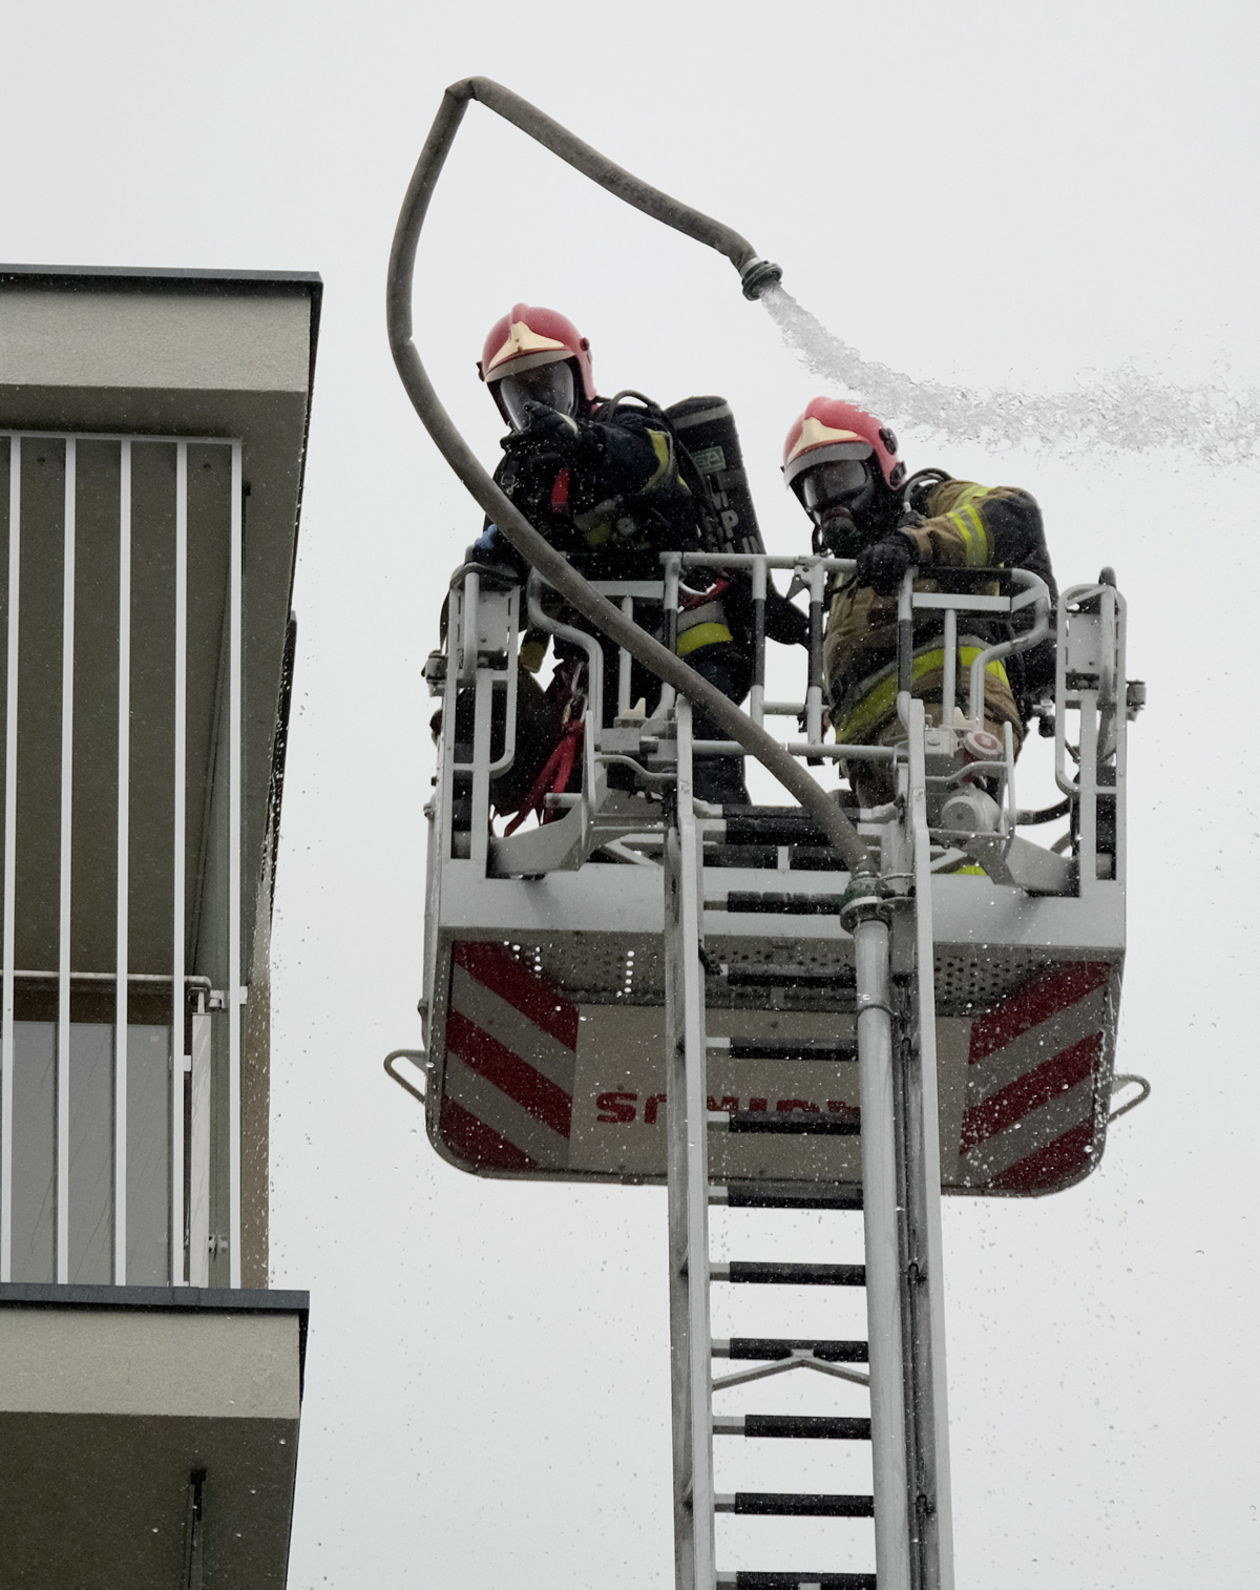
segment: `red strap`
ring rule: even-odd
[[[571,473],[569,466],[565,465],[558,472],[553,482],[550,499],[550,507],[553,512],[562,513],[567,511],[569,504]]]
[[[680,587],[679,611],[689,611],[718,598],[730,587],[731,581],[728,575],[719,575],[711,586],[702,592],[686,587]]]
[[[511,822],[504,830],[505,837],[512,835],[530,813],[536,813],[543,824],[556,819],[561,813],[546,808],[545,803],[548,794],[565,792],[583,740],[584,721],[576,718],[565,725],[558,741]]]

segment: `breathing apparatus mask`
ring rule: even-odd
[[[833,458],[819,464],[801,475],[799,491],[801,500],[814,525],[814,545],[817,552],[845,558],[853,557],[874,537],[883,533],[883,481],[872,454],[864,458]]]
[[[571,417],[577,414],[577,392],[573,364],[567,360],[559,360],[503,376],[498,383],[498,395],[513,430],[519,433],[527,427],[526,404],[537,403]]]

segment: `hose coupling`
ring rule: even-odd
[[[780,283],[782,279],[782,267],[760,258],[753,258],[741,269],[741,286],[744,296],[752,301],[758,299],[767,286]]]
[[[857,923],[872,918],[887,920],[890,907],[886,892],[879,877],[872,872],[854,873],[842,897],[838,913],[841,927],[851,935]]]

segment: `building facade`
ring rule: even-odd
[[[268,1291],[269,936],[295,631],[290,606],[321,291],[314,275],[0,267],[0,1227],[0,1590],[284,1586],[295,1474],[307,1295]]]

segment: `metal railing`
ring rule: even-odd
[[[53,1126],[46,1204],[53,1231],[51,1283],[77,1281],[71,1234],[86,1221],[110,1232],[108,1273],[91,1277],[122,1285],[138,1278],[129,1230],[137,1163],[165,1162],[163,1280],[169,1284],[240,1283],[241,1079],[243,1006],[241,894],[242,686],[242,449],[236,440],[3,431],[7,449],[7,589],[4,706],[3,967],[0,986],[0,1280],[30,1279],[32,1231],[15,1232],[15,1213],[33,1193],[15,1182],[23,1163],[14,1134],[39,1117],[36,1104],[21,1099],[23,1055],[49,1017],[54,1035]],[[98,1152],[99,1121],[86,1121],[75,1095],[89,1092],[80,1055],[87,1031],[109,1034],[89,1090],[101,1109],[100,1068],[108,1067],[108,1165],[89,1189],[76,1170],[76,1140]],[[138,1032],[143,1028],[146,1057],[155,1031],[164,1031],[168,1082],[161,1141],[151,1112],[136,1120]],[[146,1282],[157,1278],[151,1252],[140,1266]],[[54,746],[39,725],[48,719],[59,725]]]
[[[492,780],[511,767],[522,746],[517,718],[519,650],[522,605],[530,627],[586,660],[584,721],[599,730],[584,736],[581,790],[547,798],[551,813],[599,802],[607,768],[630,757],[616,729],[640,723],[642,746],[670,740],[674,690],[657,684],[642,704],[631,699],[632,659],[574,624],[535,572],[523,593],[511,580],[469,564],[452,581],[451,666],[445,679],[447,736],[443,759],[448,780],[453,771],[466,781],[470,797],[446,837],[458,853],[484,863],[491,843]],[[830,558],[694,553],[665,556],[662,581],[596,582],[596,589],[650,632],[673,644],[682,598],[723,570],[746,580],[751,619],[750,685],[745,709],[758,726],[776,718],[796,721],[800,732],[781,736],[783,749],[808,762],[905,764],[907,744],[841,744],[831,737],[823,656],[827,604],[834,582],[853,570],[853,561]],[[898,658],[890,673],[898,688],[897,714],[905,727],[916,631],[934,620],[931,645],[943,654],[939,698],[929,704],[928,722],[984,724],[986,671],[1055,634],[1055,619],[1046,585],[1028,570],[941,570],[949,589],[917,590],[913,576],[903,582],[897,602]],[[1084,822],[1079,807],[1098,804],[1100,778],[1068,777],[1066,764],[1101,766],[1123,760],[1123,606],[1113,588],[1090,586],[1067,592],[1059,605],[1057,641],[1060,661],[1054,720],[1059,785],[1070,796],[1063,812],[1070,829],[1057,845],[1093,849],[1098,837],[1092,812]],[[789,595],[807,597],[808,647],[779,647],[778,673],[798,659],[802,688],[779,699],[767,689],[766,604],[771,577],[790,580]],[[1000,805],[999,836],[1008,839],[1021,819],[1044,820],[1047,813],[1020,813],[1014,794],[1015,740],[1009,731],[991,761],[970,764],[968,774],[988,778]],[[1061,661],[1069,650],[1104,654],[1092,689],[1068,688]],[[456,760],[451,727],[459,700],[473,703],[472,731],[462,734],[466,753]],[[975,647],[965,631],[977,621],[1010,629],[1006,637]],[[699,739],[692,749],[706,756],[744,756],[735,741]],[[955,774],[928,770],[928,788],[944,794]],[[1077,713],[1077,744],[1071,740],[1068,712]],[[1106,635],[1082,635],[1086,623]]]

